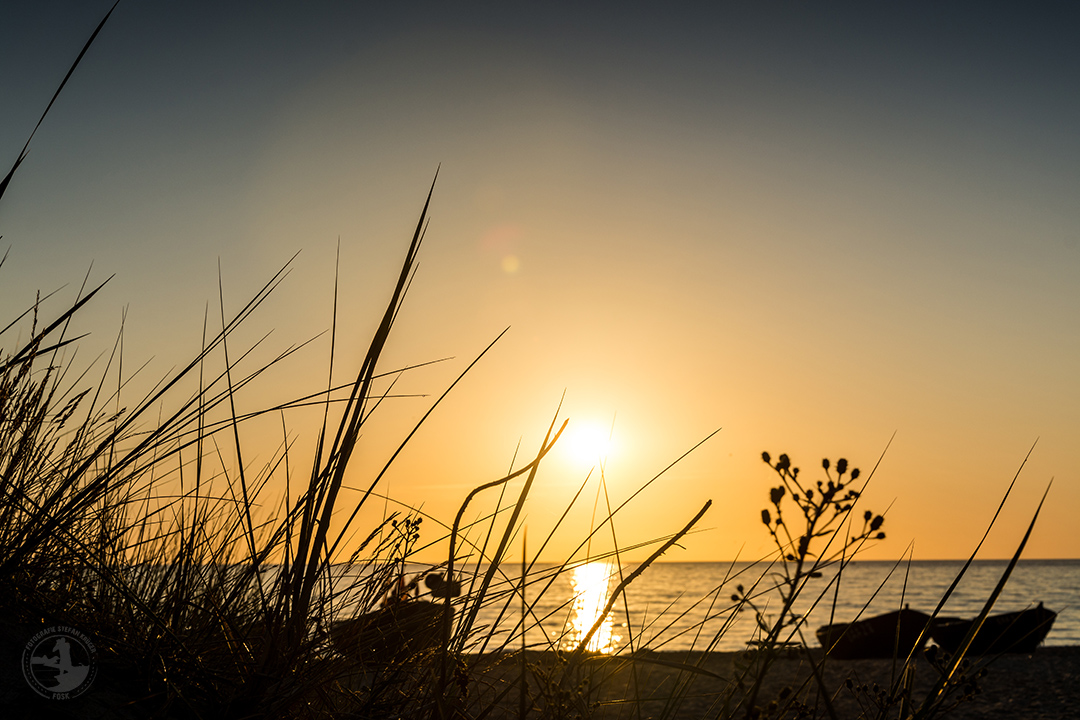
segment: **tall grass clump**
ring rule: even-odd
[[[507,635],[481,617],[493,609],[504,616],[525,599],[524,582],[546,591],[561,571],[591,559],[590,542],[627,504],[611,509],[563,565],[534,574],[531,569],[564,520],[556,523],[516,585],[506,563],[544,459],[567,425],[555,419],[536,454],[519,468],[468,493],[453,524],[433,539],[450,541],[447,559],[423,574],[435,602],[412,598],[419,578],[406,579],[406,569],[421,546],[422,513],[406,507],[370,526],[357,525],[367,502],[384,499],[377,486],[416,431],[409,432],[382,469],[360,484],[345,475],[363,432],[388,392],[379,363],[408,290],[426,226],[429,191],[386,308],[353,380],[276,407],[242,411],[237,394],[296,351],[292,347],[264,363],[246,367],[250,347],[238,353],[230,341],[286,276],[288,264],[232,317],[220,310],[220,329],[209,333],[194,358],[144,396],[128,403],[122,359],[122,331],[95,381],[87,370],[76,373],[69,329],[105,284],[98,285],[44,322],[48,304],[37,300],[6,329],[5,338],[22,333],[0,363],[0,584],[0,639],[6,652],[16,657],[29,636],[48,626],[72,626],[94,639],[101,668],[93,691],[71,702],[79,715],[118,711],[141,717],[477,717],[496,713],[507,693],[479,698],[472,686],[484,682],[485,659],[505,655],[539,618],[532,602],[524,604],[519,625]],[[576,690],[601,618],[568,654],[550,645],[557,667],[533,666],[514,680],[530,712],[559,717],[564,707],[593,708]],[[288,435],[267,465],[257,470],[244,462],[243,428],[250,421],[314,402],[323,409],[311,459],[292,457]],[[660,539],[650,558],[624,577],[604,609],[607,616],[628,584],[690,531],[709,503],[681,531]],[[5,701],[30,713],[43,703],[15,678],[5,684]],[[418,626],[406,616],[424,606],[436,611]],[[494,495],[494,502],[467,517],[481,499]],[[582,493],[568,499],[567,514]],[[275,484],[286,492],[273,498]]]

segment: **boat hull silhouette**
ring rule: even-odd
[[[931,623],[930,615],[906,608],[878,616],[849,623],[839,623],[820,627],[816,632],[817,638],[830,657],[838,659],[853,659],[907,657],[917,645],[921,646],[930,636],[922,631]]]
[[[976,655],[1009,653],[1031,653],[1044,640],[1056,618],[1056,613],[1045,608],[1040,601],[1038,607],[1020,611],[988,616],[972,642],[967,653]],[[964,638],[974,623],[974,619],[939,619],[932,628],[931,636],[942,649],[954,654],[958,651]]]

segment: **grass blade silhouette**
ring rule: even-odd
[[[117,0],[106,14],[92,33],[55,92],[31,133],[10,170],[0,182],[0,198],[2,198],[15,172],[27,156],[29,145],[41,124],[66,84],[120,1]]]

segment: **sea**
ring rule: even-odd
[[[525,647],[533,649],[569,648],[578,645],[595,625],[587,646],[592,651],[610,653],[644,649],[659,651],[711,650],[744,651],[762,636],[757,622],[774,623],[780,602],[775,586],[783,567],[757,563],[703,562],[655,562],[630,580],[607,614],[603,614],[617,586],[632,575],[637,566],[600,561],[567,566],[537,564],[528,569],[522,605],[521,568],[501,567],[482,604],[476,605],[468,651],[478,652]],[[834,567],[809,580],[793,609],[803,620],[790,627],[781,639],[816,646],[815,628],[833,622],[847,622],[907,607],[931,614],[961,571],[964,561],[853,561],[839,573]],[[1016,566],[993,607],[992,614],[1033,608],[1039,603],[1058,614],[1044,645],[1080,645],[1080,560],[1025,560]],[[985,560],[972,563],[942,609],[941,616],[974,617],[979,613],[1007,568],[1008,561]],[[486,568],[466,567],[455,573],[466,589],[456,613],[459,622],[474,609],[469,600],[469,587],[476,588]],[[732,596],[749,597],[752,605],[736,601]],[[421,566],[409,566],[406,572],[423,573]],[[522,639],[522,616],[526,630]]]

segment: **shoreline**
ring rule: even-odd
[[[628,712],[627,704],[639,704],[642,718],[666,716],[691,719],[713,717],[719,711],[721,695],[751,656],[743,652],[645,651],[629,655],[589,655],[576,672],[577,690],[588,688],[587,701],[600,703],[599,717],[616,716]],[[983,670],[986,674],[974,681],[979,690],[968,699],[955,698],[958,704],[940,717],[960,720],[1022,718],[1030,720],[1050,720],[1070,716],[1080,705],[1080,645],[1041,647],[1031,654],[973,657],[966,671],[969,678]],[[878,688],[889,688],[899,672],[890,659],[828,660],[822,670],[822,678],[832,694],[829,700],[839,718],[855,718],[875,709]],[[763,706],[791,693],[828,717],[805,652],[776,659],[762,687],[757,704]],[[490,697],[520,682],[520,654],[466,655],[480,697]],[[550,671],[557,671],[558,659],[551,651],[525,651],[530,675],[530,694],[543,692],[533,686]],[[924,657],[916,660],[912,689],[917,702],[927,697],[939,673]],[[810,658],[821,660],[821,648],[811,648]],[[507,717],[515,716],[516,708],[507,708]],[[699,668],[696,672],[678,666]]]

